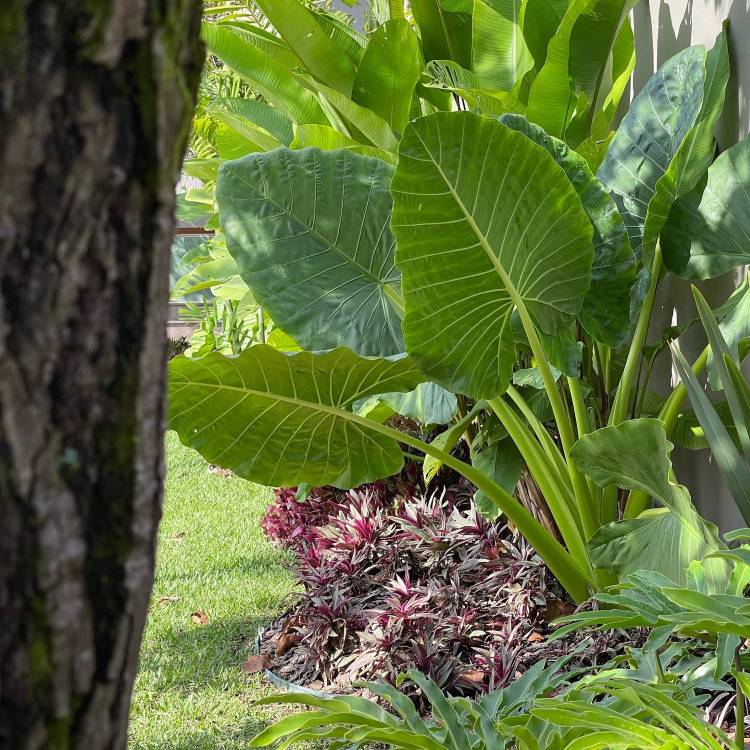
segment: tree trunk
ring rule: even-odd
[[[88,750],[126,747],[128,709],[153,575],[156,533],[161,511],[163,419],[169,250],[173,233],[174,186],[185,145],[204,52],[199,40],[200,0],[3,0],[0,15],[0,565],[0,748]]]

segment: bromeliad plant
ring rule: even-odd
[[[656,538],[672,550],[668,572],[682,583],[688,563],[722,547],[715,529],[696,514],[686,491],[669,477],[668,439],[686,396],[678,386],[659,411],[663,434],[649,421],[624,422],[639,415],[641,355],[664,266],[678,273],[717,273],[744,261],[744,249],[729,257],[717,251],[714,265],[704,260],[711,236],[699,246],[684,236],[685,215],[695,224],[691,236],[702,236],[741,199],[748,176],[739,166],[750,149],[745,141],[734,148],[733,175],[719,199],[707,196],[728,165],[724,154],[713,166],[713,128],[721,111],[729,72],[725,36],[721,34],[712,50],[692,46],[665,64],[637,96],[614,136],[596,136],[607,153],[591,156],[591,138],[620,94],[609,74],[629,38],[625,5],[607,8],[614,44],[589,55],[603,3],[572,3],[550,31],[529,5],[520,23],[489,12],[482,2],[448,17],[472,30],[471,56],[458,58],[461,47],[451,34],[432,46],[433,27],[420,3],[412,5],[428,73],[445,50],[453,50],[452,65],[474,65],[483,48],[477,41],[488,18],[532,51],[509,88],[453,86],[450,107],[476,109],[489,90],[500,105],[494,112],[437,111],[405,121],[435,106],[424,80],[404,87],[394,46],[407,51],[417,35],[409,20],[399,16],[373,32],[360,58],[327,54],[345,38],[301,7],[260,2],[296,61],[284,74],[259,54],[250,29],[217,28],[207,38],[213,50],[238,71],[250,44],[255,67],[243,73],[260,92],[265,75],[269,111],[292,118],[292,140],[221,165],[216,192],[222,230],[239,274],[278,326],[305,350],[290,356],[267,346],[253,346],[238,357],[176,358],[170,365],[171,426],[207,459],[255,481],[271,485],[326,484],[349,488],[399,471],[405,446],[424,455],[428,473],[444,464],[463,474],[532,544],[573,598],[580,602],[617,573],[666,563],[655,551]],[[369,398],[412,391],[430,381],[433,395],[456,394],[457,423],[431,443],[384,424],[381,409],[366,414],[358,409]],[[638,481],[607,463],[622,445],[659,448],[631,459],[648,465]],[[322,149],[296,136],[333,127],[334,113],[358,146],[332,140]],[[547,517],[512,497],[513,487],[525,465]],[[560,110],[548,86],[549,113],[531,105],[534,89],[562,76],[565,105]],[[387,90],[391,122],[346,97]],[[472,465],[450,454],[462,434],[472,439]],[[373,88],[355,83],[373,70],[394,86]],[[748,247],[743,225],[730,226],[741,249]],[[510,95],[527,101],[522,114],[508,103]],[[391,39],[394,22],[412,42]],[[214,32],[232,43],[221,50],[212,40]],[[617,486],[631,493],[625,505]]]

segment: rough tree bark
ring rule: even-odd
[[[203,55],[199,37],[201,0],[1,0],[0,23],[0,748],[94,750],[125,747],[128,709],[153,574],[156,532],[161,510],[165,335],[169,249],[173,232],[174,185],[185,146]]]

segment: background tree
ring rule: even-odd
[[[156,533],[161,510],[165,337],[169,248],[173,233],[174,186],[183,154],[203,56],[198,36],[201,7],[199,0],[5,0],[0,17],[0,469],[0,748],[120,748],[126,745],[127,713],[153,574]]]

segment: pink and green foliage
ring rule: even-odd
[[[262,527],[267,537],[276,544],[294,550],[319,543],[319,535],[317,528],[325,525],[330,517],[346,510],[349,505],[347,492],[331,487],[312,487],[306,496],[301,498],[297,488],[279,488],[274,491],[274,501],[268,508],[261,522]],[[421,471],[418,465],[412,462],[406,462],[400,474],[359,488],[369,494],[371,507],[391,505],[394,496],[411,496],[422,487]]]
[[[472,504],[473,487],[461,481],[444,488],[440,493],[426,494],[404,477],[346,493],[328,488],[314,490],[305,501],[297,500],[293,490],[277,490],[275,502],[263,523],[268,536],[293,552],[295,569],[303,589],[296,606],[278,623],[264,643],[264,651],[272,655],[273,671],[291,682],[316,683],[346,691],[355,680],[383,678],[392,682],[400,672],[415,667],[451,693],[475,694],[503,687],[538,658],[546,604],[557,592],[548,590],[549,573],[530,547],[502,523],[487,521]]]

